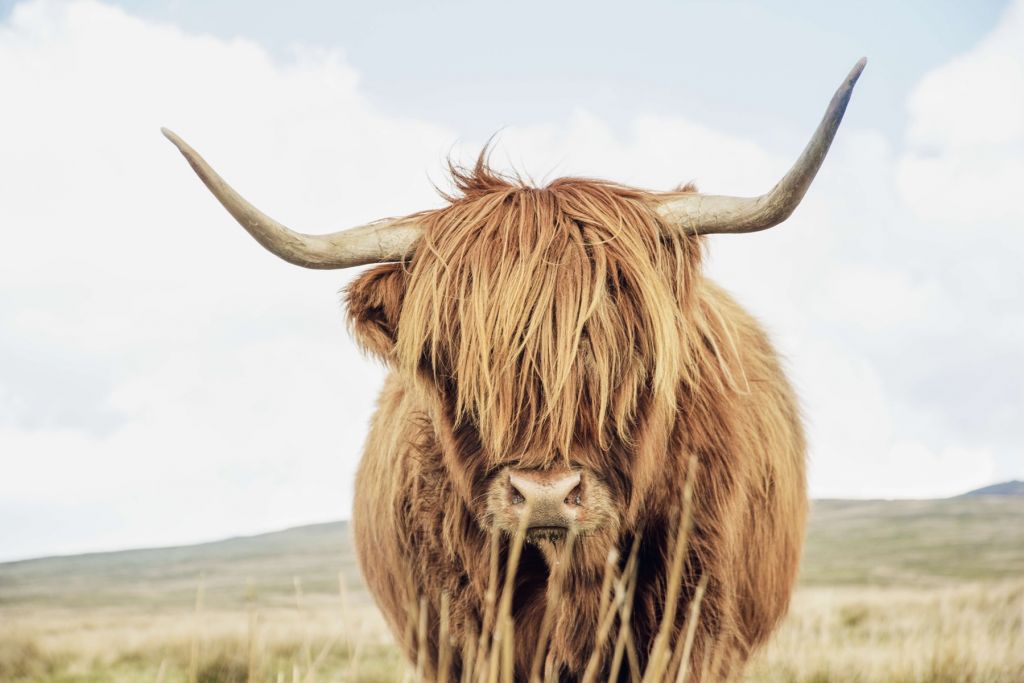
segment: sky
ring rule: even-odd
[[[578,3],[242,2],[0,0],[0,375],[0,559],[200,541],[349,516],[355,467],[384,369],[359,353],[346,330],[338,292],[356,272],[299,270],[262,251],[222,210],[158,131],[167,125],[191,143],[233,184],[268,213],[306,232],[328,231],[440,205],[446,159],[469,160],[497,132],[495,162],[543,181],[572,174],[602,177],[657,190],[694,179],[704,192],[743,195],[764,193],[795,160],[843,76],[861,55],[870,59],[831,153],[807,197],[789,222],[761,234],[710,237],[708,273],[762,320],[785,359],[807,423],[812,496],[866,498],[937,497],[1024,475],[1024,205],[1016,194],[1024,181],[1024,2],[699,2]]]

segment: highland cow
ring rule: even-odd
[[[360,563],[370,589],[406,653],[430,677],[458,677],[473,656],[495,596],[487,588],[504,570],[518,529],[526,533],[509,598],[515,679],[526,680],[542,656],[549,679],[579,680],[592,660],[601,679],[608,678],[613,638],[598,642],[602,607],[610,602],[605,567],[618,576],[635,547],[631,608],[611,616],[627,620],[631,660],[617,671],[643,667],[665,614],[672,644],[681,642],[698,583],[703,597],[687,662],[691,673],[716,678],[735,673],[777,625],[787,608],[797,572],[806,517],[805,446],[797,404],[771,343],[756,321],[701,272],[706,234],[760,231],[784,221],[801,200],[828,151],[864,62],[860,61],[842,84],[808,146],[792,169],[768,194],[754,198],[702,195],[690,187],[660,194],[597,180],[562,178],[540,189],[490,170],[483,154],[472,169],[451,168],[456,189],[445,207],[320,237],[295,233],[261,213],[231,189],[183,140],[165,131],[227,210],[266,248],[292,263],[313,268],[340,268],[375,263],[347,288],[348,319],[357,342],[389,367],[357,478],[353,524]],[[686,479],[692,478],[691,523],[679,586],[671,587],[669,569]],[[549,636],[535,655],[546,612]],[[444,674],[437,673],[439,651],[445,651]],[[417,637],[419,604],[426,635]],[[450,643],[439,643],[442,620]]]

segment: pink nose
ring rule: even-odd
[[[508,476],[508,488],[509,502],[518,516],[525,514],[529,511],[528,529],[537,529],[568,530],[575,523],[577,514],[584,503],[584,495],[581,473],[577,471],[512,470]]]

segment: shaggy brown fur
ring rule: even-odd
[[[420,215],[427,229],[411,263],[378,266],[364,273],[346,291],[350,323],[358,342],[390,365],[358,476],[353,521],[360,561],[370,587],[406,652],[415,660],[415,630],[408,622],[409,606],[425,595],[430,607],[430,649],[434,653],[441,594],[449,594],[455,652],[481,627],[488,576],[490,526],[485,512],[488,486],[502,468],[580,468],[601,483],[609,503],[601,528],[577,540],[549,647],[565,681],[579,678],[594,643],[604,562],[612,548],[625,558],[635,537],[641,538],[638,585],[631,627],[641,659],[645,656],[663,613],[672,533],[691,454],[697,461],[691,538],[676,629],[684,627],[688,603],[701,575],[709,578],[690,669],[698,671],[708,650],[734,671],[769,634],[786,610],[797,570],[806,513],[804,441],[793,395],[765,333],[745,311],[701,274],[702,238],[671,235],[653,209],[654,194],[605,182],[567,178],[538,189],[491,172],[482,158],[473,169],[453,172],[459,192],[445,208]],[[549,569],[543,552],[525,547],[514,594],[517,676],[526,677],[544,607]]]

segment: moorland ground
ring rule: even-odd
[[[231,682],[256,681],[400,681],[409,674],[361,581],[345,523],[331,523],[193,546],[52,558],[0,564],[0,681],[24,682],[161,681]],[[789,616],[770,645],[754,658],[746,680],[790,682],[873,681],[1024,681],[1024,496],[981,496],[932,501],[815,501],[800,582]]]

